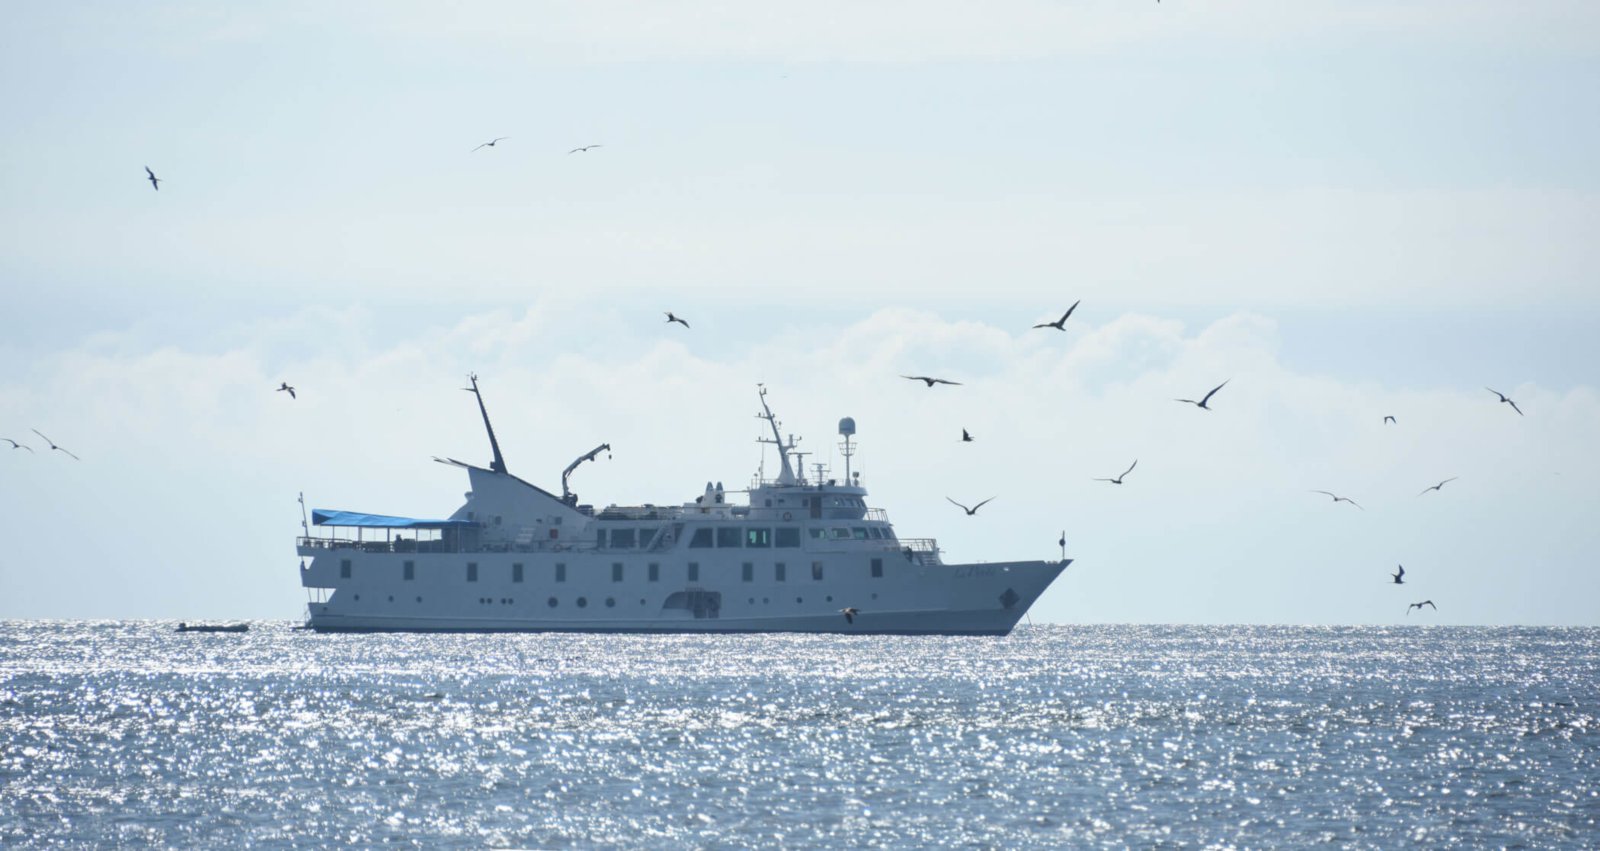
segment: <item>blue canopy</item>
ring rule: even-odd
[[[475,522],[462,520],[430,520],[335,510],[314,509],[312,513],[312,524],[351,527],[429,529],[458,528],[477,526]]]

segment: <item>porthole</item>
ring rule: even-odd
[[[761,599],[763,600],[763,604],[770,604],[770,598],[764,597]]]
[[[420,595],[416,597],[416,602],[421,603],[423,599]]]
[[[754,598],[752,597],[750,598],[749,598],[747,602],[752,605],[754,604]]]
[[[548,599],[547,604],[550,608],[554,608],[558,606],[558,601],[556,597],[553,596]]]
[[[586,597],[579,597],[576,601],[576,605],[580,608],[585,608],[587,605],[587,601]]]
[[[352,598],[356,601],[358,601],[361,599],[359,594],[355,594]]]
[[[803,598],[801,597],[797,597],[796,599],[796,603],[798,604],[803,603]]]
[[[393,595],[389,595],[388,598],[388,602],[394,602],[394,598]]]
[[[833,601],[833,597],[829,594],[824,601],[832,603],[831,602]]]
[[[605,602],[606,607],[611,608],[615,607],[616,602],[614,598],[608,597]]]

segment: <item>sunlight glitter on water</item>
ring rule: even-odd
[[[1168,843],[1208,846],[1457,844],[1585,847],[1600,828],[1600,793],[1592,766],[1600,763],[1600,630],[1320,629],[1248,627],[1056,627],[1025,629],[1003,639],[786,636],[313,635],[266,623],[243,635],[175,635],[167,623],[11,623],[0,625],[1,843],[8,847],[150,843],[159,845],[358,844],[567,847],[841,845],[1040,847]]]

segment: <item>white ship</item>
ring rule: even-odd
[[[463,505],[447,518],[434,520],[316,509],[298,542],[302,585],[309,589],[308,627],[320,631],[791,632],[1004,635],[1071,560],[944,564],[934,539],[900,538],[882,509],[868,507],[859,474],[849,471],[854,421],[839,422],[846,471],[842,484],[817,464],[814,479],[805,478],[794,438],[784,441],[761,389],[762,417],[770,426],[780,468],[773,480],[758,472],[741,505],[717,482],[682,504],[591,507],[567,489],[572,470],[610,446],[599,446],[566,467],[559,497],[508,472],[474,376],[472,382],[494,457],[488,469],[450,459],[434,459],[467,470],[471,488]]]

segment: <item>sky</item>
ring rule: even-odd
[[[682,503],[712,480],[743,487],[762,462],[756,384],[806,452],[838,469],[836,422],[855,417],[863,484],[905,537],[936,537],[951,563],[1057,557],[1063,530],[1075,562],[1032,608],[1033,623],[1600,624],[1600,447],[1600,8],[1591,3],[1393,2],[819,2],[791,8],[692,0],[660,3],[10,3],[0,47],[0,434],[35,449],[0,451],[0,618],[301,618],[298,505],[438,517],[458,507],[466,478],[433,456],[487,463],[488,448],[464,378],[477,373],[511,471],[553,491],[567,462],[606,441],[614,452],[574,474],[574,489],[596,504]],[[1228,380],[1207,411],[1179,403]],[[902,374],[933,374],[963,383],[929,390]],[[1080,303],[1064,330],[1032,329]],[[949,505],[996,497],[975,517]],[[50,451],[35,428],[83,460]]]

